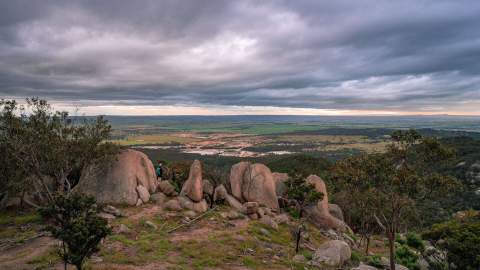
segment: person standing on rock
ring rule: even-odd
[[[158,161],[158,164],[156,168],[156,172],[157,180],[161,180],[162,176],[162,165],[161,161]]]

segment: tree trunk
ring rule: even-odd
[[[299,250],[299,247],[301,235],[301,227],[300,223],[297,230],[296,239],[296,244],[295,253],[297,254]]]
[[[300,222],[298,226],[296,237],[296,244],[295,253],[298,253],[299,249],[300,239],[301,241],[302,224],[301,220],[303,215],[303,206],[300,210],[299,216]]]
[[[395,270],[395,248],[394,244],[395,238],[395,233],[393,232],[388,232],[389,247],[390,261],[390,270]]]
[[[366,236],[366,246],[365,255],[368,256],[369,251],[370,237],[368,236]]]
[[[63,255],[65,256],[66,252],[65,242],[62,241]],[[67,270],[67,261],[65,257],[64,257],[64,270]]]

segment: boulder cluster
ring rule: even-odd
[[[265,223],[276,227],[267,217],[274,217],[280,214],[280,208],[288,204],[285,182],[290,177],[284,173],[271,172],[268,167],[261,163],[240,162],[232,166],[229,179],[226,185],[213,186],[210,181],[202,178],[202,163],[196,159],[191,165],[188,178],[184,183],[180,192],[176,191],[173,185],[167,180],[158,180],[152,163],[145,154],[134,150],[123,150],[114,161],[106,165],[93,165],[85,169],[75,191],[95,196],[98,202],[105,205],[112,204],[141,205],[150,201],[162,206],[166,210],[174,211],[189,210],[201,213],[208,210],[208,204],[205,198],[209,198],[215,202],[223,201],[235,209],[239,215],[247,216],[252,219],[260,219]],[[316,204],[306,209],[306,216],[313,224],[320,228],[342,231],[348,230],[348,226],[343,222],[343,213],[337,205],[329,204],[327,191],[324,181],[316,175],[311,175],[305,181],[315,186],[317,191],[323,193],[323,199]]]

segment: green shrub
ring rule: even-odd
[[[422,239],[421,236],[414,232],[410,232],[406,234],[406,244],[410,247],[411,247],[420,251],[423,251],[425,247]]]
[[[406,241],[404,237],[403,238],[401,234],[396,234],[395,237],[395,242],[396,242],[402,245],[406,244]]]
[[[362,256],[361,255],[358,251],[354,250],[352,250],[351,255],[351,261],[354,263],[358,263],[362,260]]]
[[[371,266],[375,267],[379,269],[384,269],[384,265],[382,264],[381,257],[378,255],[372,255],[367,258],[367,262],[366,263]]]
[[[82,269],[85,260],[97,251],[101,240],[111,233],[111,231],[106,220],[97,216],[98,208],[94,198],[76,193],[65,195],[57,195],[54,199],[48,206],[40,210],[41,215],[50,223],[47,229],[51,232],[53,236],[61,241],[63,248],[58,252],[65,263],[65,270],[68,263],[75,265],[78,270]]]
[[[313,256],[312,252],[307,250],[306,250],[302,252],[302,254],[308,261],[312,260]]]
[[[296,209],[292,207],[288,207],[290,208],[287,208],[287,211],[291,217],[295,219],[299,219],[300,217],[300,212]]]
[[[396,249],[395,254],[396,262],[404,266],[405,266],[411,270],[420,270],[418,263],[419,256],[412,251],[407,245],[401,245]]]

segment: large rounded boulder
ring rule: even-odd
[[[136,205],[139,198],[138,190],[147,191],[151,194],[155,192],[157,188],[157,181],[154,166],[147,156],[141,152],[129,149],[120,152],[112,161],[104,163],[94,164],[84,169],[78,185],[75,187],[75,191],[94,196],[98,203],[107,204],[121,204]],[[147,198],[146,194],[142,194],[143,199]],[[137,186],[143,186],[138,189]]]
[[[240,162],[232,166],[230,174],[230,185],[233,197],[240,203],[249,202],[257,202],[270,208],[275,210],[279,208],[278,199],[276,192],[276,183],[272,173],[268,167],[260,163],[252,164],[249,162]]]
[[[277,209],[279,208],[275,182],[272,173],[268,167],[260,163],[256,163],[248,167],[244,174],[242,184],[242,195],[245,201],[257,202],[266,206],[273,209]]]
[[[341,267],[345,262],[351,258],[351,250],[347,243],[339,240],[330,240],[320,245],[313,255],[312,260],[312,265],[321,267],[325,266],[336,267]]]

